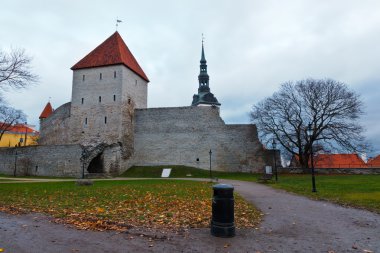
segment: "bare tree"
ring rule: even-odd
[[[38,80],[38,76],[32,73],[31,68],[32,70],[31,63],[32,58],[26,55],[25,51],[22,49],[13,50],[9,53],[0,50],[0,89],[7,89],[8,87],[19,88],[23,88],[29,85],[34,83]]]
[[[0,97],[0,140],[1,140],[5,132],[10,131],[8,130],[12,129],[13,125],[19,121],[23,122],[26,118],[26,116],[21,110],[17,110],[11,107],[10,107],[3,101],[2,101]]]
[[[273,138],[277,140],[285,151],[292,155],[297,155],[301,166],[305,168],[309,168],[310,151],[314,142],[318,142],[318,148],[325,148],[340,151],[361,152],[365,151],[368,146],[364,143],[363,129],[358,122],[359,117],[363,114],[362,107],[362,103],[359,96],[352,91],[343,83],[329,79],[317,80],[313,79],[300,80],[302,81],[284,83],[278,92],[274,93],[271,97],[265,99],[253,107],[251,113],[251,119],[257,126],[263,139],[268,141]],[[310,138],[307,134],[307,129],[310,122],[312,129],[312,134]]]

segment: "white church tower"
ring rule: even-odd
[[[147,108],[147,87],[149,80],[121,37],[119,33],[117,31],[72,67],[73,73],[72,98],[71,100],[70,123],[71,133],[70,142],[85,145],[121,143],[133,141],[133,125],[134,108]]]

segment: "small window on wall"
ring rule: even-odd
[[[114,78],[116,78],[116,71],[114,71]]]
[[[99,104],[101,101],[101,96],[99,96]]]
[[[82,81],[85,81],[85,75],[82,76]]]
[[[128,104],[131,104],[131,98],[128,98]]]
[[[107,124],[107,117],[105,117],[104,120],[105,124]]]
[[[85,124],[86,126],[88,121],[86,117],[85,119]]]
[[[116,101],[116,95],[113,95],[113,101]]]
[[[81,98],[81,104],[84,104],[84,98]]]
[[[135,85],[137,85],[137,80],[135,80]]]
[[[102,80],[102,73],[100,73],[99,79]]]

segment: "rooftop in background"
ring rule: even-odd
[[[358,154],[316,154],[314,157],[314,168],[365,168],[369,167],[367,165]],[[291,161],[291,166],[295,167],[299,166],[299,159],[298,155],[293,156],[293,157]],[[310,159],[309,162],[310,164]]]
[[[366,168],[367,166],[365,162],[360,158],[358,154],[319,154],[315,156],[314,160],[314,164],[315,168]]]
[[[6,133],[19,134],[26,134],[24,133],[33,134],[38,134],[38,131],[35,130],[27,125],[23,124],[16,124],[11,126],[10,126],[6,132]],[[1,126],[1,121],[0,124]]]
[[[82,59],[71,68],[73,70],[88,68],[97,67],[107,66],[112,65],[123,64],[145,80],[149,82],[148,78],[130,51],[118,32],[117,31]]]
[[[380,155],[379,155],[375,157],[370,159],[369,160],[367,163],[368,167],[380,167]]]

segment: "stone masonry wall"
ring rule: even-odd
[[[123,65],[115,65],[110,66],[75,70],[73,74],[73,84],[71,108],[71,121],[70,125],[71,137],[70,143],[79,143],[85,145],[96,143],[105,143],[110,144],[120,142],[127,144],[126,139],[130,142],[133,137],[131,114],[133,114],[134,108],[146,108],[147,104],[147,82]],[[129,138],[124,137],[129,135]]]
[[[121,128],[121,124],[120,119],[122,103],[122,89],[121,85],[122,79],[122,65],[113,66],[74,70],[73,75],[73,81],[71,105],[71,122],[70,126],[71,136],[71,143],[80,143],[86,145],[86,143],[112,143],[117,142]]]
[[[80,177],[81,169],[82,164],[80,160],[81,152],[82,148],[78,145],[47,145],[45,146],[30,146],[14,148],[0,148],[0,173],[9,175],[13,175],[16,167],[16,175],[25,175],[48,176],[67,176]]]
[[[38,142],[41,145],[58,145],[67,143],[70,137],[70,115],[71,103],[69,102],[62,105],[58,108],[47,118],[40,122],[40,138]]]
[[[136,165],[184,165],[196,167],[204,169],[208,169],[210,165],[209,151],[212,150],[211,162],[213,170],[226,171],[237,171],[252,172],[261,171],[265,164],[265,153],[262,148],[262,144],[258,140],[256,127],[253,125],[226,125],[219,115],[219,108],[215,107],[177,107],[173,108],[161,108],[139,109],[135,111],[135,124],[134,153],[131,164]]]

